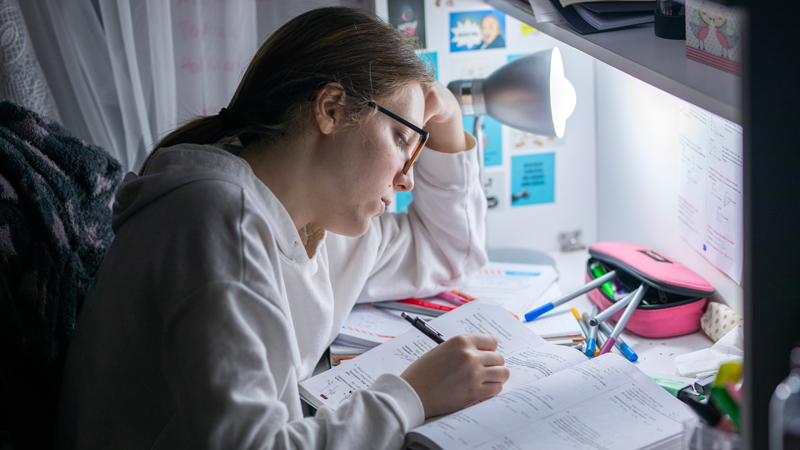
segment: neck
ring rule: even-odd
[[[279,144],[252,144],[243,149],[239,156],[246,160],[251,167],[256,177],[265,184],[287,210],[297,230],[303,229],[314,220],[314,206],[313,183],[308,182],[313,179],[312,163],[310,152],[305,151],[306,147],[298,142],[283,142]]]

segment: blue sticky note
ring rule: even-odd
[[[554,202],[555,153],[543,153],[527,155],[513,156],[511,162],[511,207]]]
[[[502,165],[502,125],[497,121],[489,116],[483,116],[482,128],[484,136],[484,167]],[[462,118],[464,129],[471,133],[474,133],[474,116],[467,116]]]
[[[412,203],[413,199],[412,192],[398,192],[395,197],[397,212],[408,213],[408,206]]]

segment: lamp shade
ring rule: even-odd
[[[503,66],[484,79],[458,80],[448,83],[448,87],[454,94],[460,103],[463,115],[488,115],[504,124],[524,131],[542,135],[563,137],[566,121],[575,109],[576,95],[572,84],[565,78],[562,60],[558,48],[552,48],[517,59]]]

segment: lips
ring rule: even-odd
[[[392,202],[391,200],[385,198],[381,198],[382,203],[383,201],[384,206],[388,208],[389,206]]]

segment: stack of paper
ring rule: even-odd
[[[586,34],[632,26],[650,23],[654,21],[655,1],[630,1],[622,0],[608,1],[586,0],[529,0],[532,11],[537,22],[548,22],[558,20],[562,18],[579,33]]]
[[[539,304],[552,300],[560,296],[561,292],[556,284],[557,272],[550,266],[489,262],[485,268],[475,275],[464,285],[458,289],[477,298],[496,302],[519,319],[527,312]],[[331,351],[332,365],[351,358],[370,348],[386,342],[412,329],[412,325],[401,317],[401,311],[377,308],[369,304],[356,305],[347,319],[334,343],[337,347],[335,356]],[[580,334],[580,328],[568,308],[561,308],[525,325],[545,339],[555,343],[573,343],[565,336]],[[428,301],[455,306],[436,298],[427,298]],[[434,318],[415,313],[411,315],[428,320]]]

